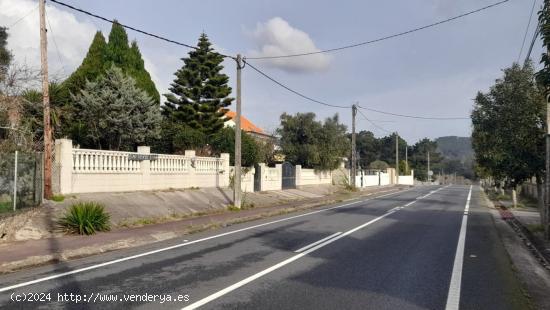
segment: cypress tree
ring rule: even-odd
[[[145,68],[144,61],[136,41],[135,40],[131,42],[131,46],[128,52],[127,65],[127,73],[134,78],[138,87],[146,91],[155,101],[155,102],[160,103],[160,95],[156,88],[155,84],[152,80],[150,75]]]
[[[7,48],[7,36],[8,38],[7,28],[3,27],[0,27],[0,81],[2,81],[5,77],[7,70],[12,58],[12,56],[10,52]]]
[[[105,53],[107,44],[101,31],[97,31],[95,35],[88,51],[82,63],[62,85],[71,93],[76,94],[85,87],[86,80],[95,81],[98,77],[104,73],[106,57]]]
[[[167,100],[163,108],[163,113],[171,120],[201,131],[209,136],[216,133],[222,129],[226,120],[224,116],[233,99],[229,97],[232,88],[228,86],[229,77],[221,72],[223,57],[213,50],[207,36],[203,33],[199,38],[198,49],[189,52],[189,57],[181,59],[185,64],[175,73],[176,77],[171,85],[170,94],[164,94]]]
[[[125,30],[119,23],[114,22],[110,32],[108,43],[102,33],[98,31],[95,35],[87,54],[79,68],[64,82],[64,86],[74,95],[78,94],[82,90],[86,84],[86,80],[94,81],[99,77],[105,75],[105,73],[113,65],[119,68],[126,74],[132,77],[135,81],[137,87],[145,91],[159,104],[160,102],[160,96],[149,74],[145,68],[143,59],[135,40],[130,46],[127,34]]]

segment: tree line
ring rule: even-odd
[[[476,173],[480,176],[491,181],[494,186],[511,189],[515,192],[518,186],[529,180],[533,180],[537,185],[537,199],[546,240],[550,238],[550,225],[549,210],[545,203],[543,184],[550,180],[545,180],[545,155],[547,151],[545,141],[547,126],[546,96],[550,95],[550,60],[548,52],[540,56],[540,63],[544,66],[541,70],[535,71],[533,62],[528,60],[522,65],[514,63],[509,67],[504,69],[501,77],[497,79],[487,92],[478,92],[474,101],[474,108],[471,115],[473,129],[472,134],[472,144],[475,151]],[[550,51],[550,1],[544,1],[543,7],[539,14],[543,44],[546,49]]]
[[[182,58],[182,66],[176,70],[168,93],[161,96],[147,71],[137,41],[130,41],[124,27],[114,22],[107,38],[98,30],[81,64],[67,79],[51,82],[49,87],[51,111],[54,138],[70,138],[77,147],[111,150],[134,151],[137,145],[150,145],[155,153],[181,154],[188,149],[196,150],[198,155],[215,156],[223,152],[230,153],[233,163],[234,139],[234,129],[223,125],[227,120],[226,113],[234,100],[228,77],[223,71],[223,57],[214,50],[206,34],[201,34],[198,40],[197,47]],[[338,168],[343,158],[350,160],[350,135],[346,126],[341,123],[337,114],[324,120],[317,120],[315,113],[299,113],[292,115],[284,113],[280,118],[280,127],[273,133],[278,139],[259,141],[243,132],[243,166],[251,166],[259,162],[273,163],[283,155],[286,161],[319,170],[329,170]],[[42,93],[30,83],[23,83],[14,87],[11,82],[0,90],[3,101],[10,100],[15,101],[20,117],[17,125],[27,134],[31,149],[40,150],[43,132]],[[394,136],[375,138],[372,132],[363,131],[358,134],[357,145],[360,166],[382,169],[393,166],[394,146]],[[409,169],[415,169],[417,177],[426,179],[426,153],[430,151],[432,158],[432,167],[437,167],[442,157],[437,153],[435,142],[425,139],[409,147]],[[10,70],[29,79],[40,78],[36,71],[30,74],[25,70],[10,64],[12,56],[6,47],[7,33],[5,28],[0,29],[0,69],[3,77],[8,76]],[[400,138],[400,171],[405,171],[404,152],[407,143]],[[6,150],[10,140],[6,131],[0,131],[2,148]],[[7,119],[7,111],[0,111],[1,122]]]

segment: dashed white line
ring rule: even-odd
[[[285,260],[246,278],[225,288],[202,299],[181,309],[184,310],[189,310],[196,309],[229,293],[255,280],[276,270],[301,258],[312,252],[313,252],[344,237],[349,235],[374,223],[398,211],[392,209],[383,215],[345,232],[316,245],[300,253]],[[445,186],[424,196],[426,197],[448,186]],[[401,206],[396,208],[402,208]]]
[[[317,241],[310,244],[299,249],[293,252],[298,253],[299,253],[312,247],[317,245],[334,237],[341,234],[343,232],[338,232],[329,236]]]
[[[182,308],[182,310],[188,310],[195,309],[208,303],[220,297],[257,279],[278,269],[303,257],[310,253],[315,251],[323,247],[357,231],[380,220],[381,219],[394,213],[395,212],[390,212],[354,228],[329,240],[315,246],[303,252],[289,258],[279,263],[248,277],[236,283],[204,298],[186,307]]]
[[[150,251],[105,262],[98,264],[61,273],[9,286],[0,288],[0,292],[3,292],[30,285],[55,279],[64,277],[70,275],[92,270],[111,265],[158,253],[159,253],[197,243],[237,233],[265,226],[302,217],[332,210],[375,199],[381,198],[395,194],[406,192],[410,190],[398,191],[387,190],[382,192],[392,191],[390,193],[374,197],[369,199],[365,199],[328,208],[297,215],[280,219],[239,229],[192,241],[185,241],[179,244]]]
[[[463,264],[464,253],[465,243],[467,228],[467,224],[469,208],[471,198],[472,188],[471,184],[469,191],[465,207],[461,225],[453,267],[446,305],[446,310],[458,310],[460,301],[461,284]]]

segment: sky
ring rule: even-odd
[[[529,0],[511,0],[505,4],[435,27],[378,43],[332,53],[274,60],[249,60],[252,64],[276,79],[307,96],[332,104],[348,106],[354,103],[371,108],[395,113],[442,117],[468,117],[473,107],[473,99],[478,91],[487,91],[504,69],[519,59],[523,61],[528,45],[519,57],[533,2]],[[498,0],[411,0],[389,1],[263,0],[203,1],[153,0],[101,0],[89,1],[63,0],[68,4],[177,41],[195,45],[202,31],[207,34],[217,51],[232,55],[239,53],[249,57],[299,53],[332,48],[378,38],[446,19],[494,3]],[[53,79],[61,80],[77,68],[85,55],[95,32],[100,29],[107,37],[111,24],[47,1],[49,71]],[[281,113],[314,112],[320,120],[338,113],[341,121],[351,128],[351,109],[337,109],[310,102],[291,93],[245,67],[243,71],[242,114],[269,133],[277,128]],[[0,26],[8,26],[8,48],[12,50],[16,62],[39,67],[39,18],[36,0],[0,0]],[[365,111],[365,115],[383,129],[377,128],[358,115],[357,130],[369,130],[380,136],[396,131],[411,144],[425,137],[432,138],[449,135],[470,136],[471,120],[423,120],[403,118]],[[129,38],[137,40],[148,69],[160,93],[167,93],[176,71],[181,67],[189,49],[142,35],[128,30]],[[224,62],[224,71],[230,78],[230,85],[235,89],[236,63],[229,59]],[[537,41],[532,56],[537,64],[542,52],[542,43]],[[536,25],[536,15],[529,29],[527,46]],[[540,7],[542,0],[537,0],[536,8]]]

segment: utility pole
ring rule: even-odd
[[[406,171],[404,171],[408,174],[406,175],[410,175],[408,163],[408,147],[406,144],[405,151],[405,157],[406,167]]]
[[[428,151],[428,182],[431,183],[432,183],[432,177],[430,175],[430,151]]]
[[[234,199],[233,203],[236,208],[241,208],[242,199],[241,184],[241,72],[243,67],[242,64],[242,58],[240,54],[238,54],[236,59],[237,65],[237,74],[236,107],[235,128],[235,151],[234,160],[235,164],[234,187]]]
[[[48,199],[52,197],[52,131],[50,121],[49,83],[48,78],[47,46],[47,33],[45,18],[45,0],[39,0],[40,30],[41,67],[42,79],[43,105],[44,156],[44,196]]]
[[[395,132],[395,154],[396,166],[395,170],[396,178],[396,184],[399,184],[399,168],[398,151],[398,147],[399,137],[397,132]]]
[[[354,103],[352,106],[352,148],[351,153],[352,151],[351,158],[351,173],[350,177],[351,185],[354,189],[356,185],[356,177],[357,173],[356,168],[356,132],[355,127],[356,121],[357,107]]]

